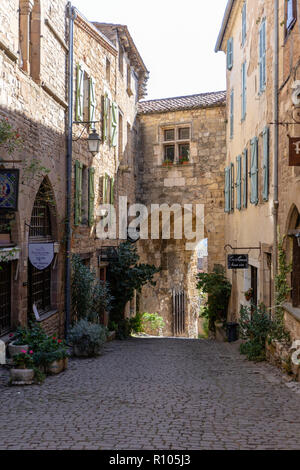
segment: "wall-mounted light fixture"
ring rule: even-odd
[[[99,135],[96,131],[96,129],[92,129],[92,131],[89,135],[87,140],[88,144],[88,148],[91,153],[95,156],[99,152],[100,148],[101,139]],[[72,123],[75,124],[79,124],[84,125],[84,127],[81,133],[78,138],[72,140],[76,141],[80,140],[85,130],[91,125],[93,125],[101,121],[76,121]]]
[[[295,234],[296,239],[299,247],[300,247],[300,232],[296,233],[298,234]]]

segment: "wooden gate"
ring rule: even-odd
[[[183,290],[179,291],[173,290],[173,330],[174,336],[179,336],[184,334],[185,332],[185,293]]]

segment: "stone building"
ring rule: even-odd
[[[224,51],[227,55],[227,156],[225,174],[225,234],[228,254],[249,254],[249,270],[228,270],[228,276],[233,286],[229,314],[232,320],[239,318],[240,305],[251,305],[246,301],[244,293],[252,287],[254,304],[263,302],[270,308],[272,304],[274,271],[274,255],[273,249],[274,235],[273,209],[274,205],[273,155],[274,127],[270,123],[274,122],[273,75],[274,47],[273,42],[274,16],[273,1],[228,1],[226,12],[216,46],[216,51]]]
[[[292,339],[299,340],[300,336],[300,236],[300,159],[295,162],[290,161],[289,136],[295,138],[296,142],[300,140],[300,119],[299,109],[300,105],[300,68],[299,64],[300,50],[300,41],[299,37],[300,29],[299,15],[300,11],[300,2],[295,0],[284,2],[280,2],[279,11],[279,44],[279,81],[278,87],[279,115],[279,160],[279,206],[278,223],[280,235],[283,239],[288,261],[292,266],[292,271],[287,278],[291,289],[285,308],[285,323],[291,333]]]
[[[5,339],[8,332],[19,324],[25,324],[33,315],[33,305],[36,305],[40,321],[49,333],[63,331],[64,321],[64,247],[63,243],[65,211],[65,159],[66,151],[65,138],[67,101],[66,94],[67,37],[66,32],[66,0],[2,0],[0,6],[0,119],[6,118],[24,139],[20,150],[10,154],[0,145],[0,183],[1,189],[0,208],[0,337]],[[48,259],[41,259],[41,248]]]
[[[164,318],[166,326],[163,334],[193,337],[198,338],[199,298],[196,286],[196,275],[199,270],[204,269],[207,255],[208,270],[212,270],[215,264],[224,264],[224,174],[226,150],[225,92],[216,92],[189,96],[147,101],[142,101],[139,105],[139,132],[140,140],[138,160],[138,186],[137,201],[146,205],[151,218],[152,230],[155,214],[159,220],[160,209],[166,204],[171,209],[170,230],[167,226],[168,221],[160,220],[160,232],[146,240],[139,240],[139,250],[142,261],[152,264],[162,268],[155,287],[145,287],[140,298],[140,311],[152,313],[157,312]],[[182,237],[174,229],[177,221],[182,232],[183,205],[187,205],[185,213],[193,223],[191,236],[185,229]],[[208,253],[199,253],[199,247],[208,240]],[[196,228],[196,205],[199,205],[198,224]],[[162,229],[166,229],[166,235],[162,234]]]
[[[294,81],[299,79],[299,24],[297,17],[300,2],[293,0],[278,1],[279,10],[275,10],[276,4],[273,0],[259,1],[229,0],[227,6],[216,46],[216,52],[223,51],[227,56],[227,157],[225,173],[225,230],[228,253],[244,253],[249,255],[249,270],[228,270],[228,276],[233,285],[230,309],[230,317],[237,320],[241,305],[250,305],[245,298],[245,292],[252,288],[252,301],[256,304],[263,302],[268,308],[274,306],[274,281],[278,266],[278,244],[281,237],[293,268],[288,280],[291,286],[290,301],[286,305],[286,325],[294,339],[299,339],[300,301],[299,295],[300,283],[299,271],[300,249],[298,245],[300,196],[298,170],[296,166],[289,166],[289,142],[288,135],[297,137],[300,129],[296,123],[298,107],[293,104],[292,97],[296,90],[292,88]]]
[[[134,167],[137,136],[136,117],[138,100],[144,96],[148,77],[148,72],[126,26],[89,22],[77,9],[74,30],[74,113],[73,136],[73,199],[74,214],[72,236],[72,252],[80,255],[86,265],[96,270],[101,281],[107,279],[108,254],[112,248],[116,248],[120,242],[127,239],[127,232],[119,234],[119,197],[126,197],[125,205],[122,210],[127,213],[127,207],[135,202],[136,178]],[[105,239],[99,235],[96,226],[103,219],[105,211],[98,208],[104,204],[112,204],[116,211],[116,232]],[[93,155],[89,152],[86,140],[93,131],[97,133],[101,140],[99,151]],[[86,124],[92,120],[95,124]]]

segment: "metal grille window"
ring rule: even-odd
[[[46,201],[49,199],[50,195],[45,183],[42,183],[38,193],[35,200],[31,217],[29,237],[37,237],[42,238],[51,236],[51,227],[50,214],[49,203]]]
[[[51,240],[51,230],[50,207],[50,203],[52,199],[52,190],[47,186],[47,182],[43,182],[37,194],[33,208],[30,225],[29,238],[31,241],[36,240],[47,241]],[[47,268],[41,271],[37,269],[29,262],[28,275],[28,284],[29,288],[28,307],[31,312],[33,304],[35,304],[41,313],[50,310],[51,304],[51,265]]]
[[[6,333],[10,330],[11,326],[11,263],[1,263],[0,266],[0,336]]]
[[[35,304],[40,312],[47,311],[51,308],[51,298],[50,294],[51,290],[51,265],[47,268],[41,271],[37,270],[33,265],[29,264],[30,293],[29,297],[30,307],[31,309],[33,304]]]

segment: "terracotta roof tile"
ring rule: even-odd
[[[193,95],[169,98],[144,101],[139,102],[138,107],[138,113],[141,114],[162,113],[171,111],[175,111],[192,109],[210,107],[225,104],[226,100],[226,91],[220,91],[218,92],[211,92]]]

